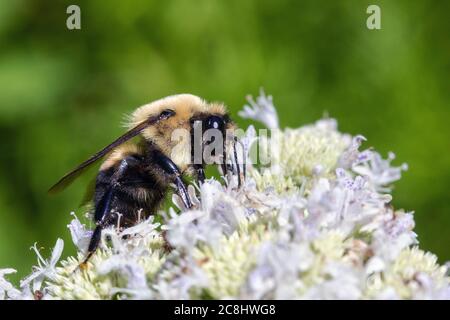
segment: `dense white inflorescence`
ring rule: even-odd
[[[256,139],[270,161],[269,165],[256,168],[247,162],[248,175],[243,186],[238,189],[235,175],[224,178],[225,184],[211,178],[199,187],[188,186],[195,208],[186,211],[177,197],[172,199],[177,208],[161,214],[162,223],[151,217],[131,228],[122,230],[112,227],[105,231],[102,246],[91,259],[85,271],[76,268],[82,261],[91,232],[75,217],[68,227],[79,253],[58,263],[63,249],[63,241],[58,240],[49,260],[45,260],[35,247],[39,263],[17,289],[4,278],[15,269],[0,269],[0,299],[226,299],[230,298],[245,299],[450,299],[450,287],[447,267],[438,265],[436,255],[419,250],[412,213],[396,209],[391,205],[390,184],[399,179],[406,166],[392,167],[393,154],[384,159],[373,150],[359,151],[365,137],[339,133],[335,119],[325,119],[297,129],[277,130],[272,138],[256,137],[252,126],[241,142],[248,149]],[[262,92],[256,100],[251,99],[240,115],[260,121],[271,129],[278,129],[278,119],[272,99]]]

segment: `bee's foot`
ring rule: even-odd
[[[85,271],[83,270],[87,270],[88,266],[87,262],[85,261],[81,263],[78,265],[78,267],[79,269]]]

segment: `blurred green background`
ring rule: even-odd
[[[396,165],[407,162],[410,168],[395,186],[394,206],[414,210],[421,247],[438,254],[442,263],[450,259],[450,206],[449,197],[450,165],[449,139],[450,65],[450,2],[409,1],[272,1],[210,1],[36,1],[0,0],[0,131],[2,142],[0,161],[0,267],[13,267],[19,270],[14,280],[29,273],[37,258],[29,248],[36,240],[47,257],[58,236],[66,241],[65,256],[74,252],[67,227],[72,209],[83,215],[77,208],[89,177],[83,178],[61,195],[50,197],[45,192],[61,175],[123,132],[120,125],[124,114],[145,103],[170,94],[186,92],[227,103],[235,120],[247,94],[257,94],[260,86],[273,95],[283,126],[298,126],[317,120],[326,112],[338,119],[341,131],[367,136],[365,147],[373,146],[385,156],[391,150],[397,154]],[[382,30],[366,29],[366,8],[370,3],[381,6]],[[66,26],[68,4],[78,4],[81,8],[81,30],[69,31]],[[250,122],[237,120],[244,127]]]

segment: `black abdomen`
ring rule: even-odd
[[[160,204],[163,199],[168,188],[168,183],[163,182],[150,170],[148,170],[145,159],[140,156],[137,155],[133,156],[128,156],[116,165],[105,170],[100,171],[97,176],[96,183],[94,200],[95,206],[95,213],[94,218],[96,223],[101,222],[104,226],[111,225],[115,225],[119,222],[121,227],[128,227],[137,223],[139,219],[143,219],[155,213]]]

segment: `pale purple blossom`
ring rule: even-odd
[[[371,154],[371,150],[359,151],[359,148],[363,142],[367,140],[364,136],[358,135],[353,138],[351,143],[347,149],[343,152],[338,161],[338,167],[346,169],[349,169],[359,164],[364,163],[370,159]]]
[[[407,164],[403,164],[398,167],[392,167],[390,163],[395,159],[394,153],[390,152],[387,159],[382,159],[381,155],[375,152],[372,152],[369,157],[369,160],[361,163],[353,167],[353,171],[358,174],[369,177],[369,179],[376,189],[381,192],[389,192],[390,190],[389,185],[394,182],[401,178],[401,172],[407,170],[408,168]]]
[[[250,105],[245,105],[243,110],[239,112],[239,116],[243,118],[253,119],[260,122],[270,129],[275,129],[279,127],[278,116],[274,105],[272,96],[266,96],[266,95],[261,87],[260,93],[255,102],[252,96],[247,96],[247,99]]]

